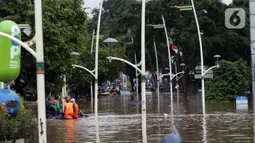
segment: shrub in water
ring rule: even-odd
[[[33,116],[24,106],[24,101],[22,97],[20,97],[21,101],[21,105],[19,114],[15,117],[11,118],[9,118],[6,112],[5,113],[1,107],[0,110],[0,141],[3,141],[15,139],[20,139],[22,138],[27,139],[29,140],[25,142],[34,142],[37,130],[37,122],[32,119],[34,118]]]
[[[244,95],[245,93],[245,89],[248,87],[250,78],[250,70],[247,65],[247,62],[246,62],[242,60],[242,59],[234,62],[226,61],[224,60],[220,61],[220,68],[215,70],[215,77],[216,78],[207,80],[205,83],[206,101],[213,102],[229,102],[235,100],[235,98],[239,95]]]

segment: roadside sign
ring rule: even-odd
[[[194,78],[197,79],[201,79],[201,66],[199,65],[195,67],[195,71]],[[214,72],[215,71],[211,70],[207,72],[204,76],[205,79],[210,79],[214,78]],[[208,68],[208,66],[205,65],[204,68],[206,71]]]
[[[240,109],[244,110],[242,109],[248,110],[248,98],[245,96],[238,96],[236,99],[236,109],[240,110]]]

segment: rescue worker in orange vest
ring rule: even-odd
[[[77,119],[79,118],[79,106],[78,106],[76,102],[75,104],[75,99],[73,98],[69,101],[72,103],[73,103],[74,114],[74,118]]]
[[[74,115],[74,112],[73,103],[70,102],[70,96],[68,96],[64,97],[64,98],[66,102],[64,109],[64,118],[67,119],[73,119]]]

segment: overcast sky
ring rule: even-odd
[[[99,1],[101,0],[84,0],[85,4],[86,7],[90,7],[92,9],[97,8],[95,7],[99,7]],[[227,4],[231,3],[233,1],[231,0],[223,0],[223,2],[225,2]],[[88,10],[86,11],[90,13],[91,10]]]
[[[97,8],[95,7],[99,7],[99,0],[84,0],[85,3],[85,7],[89,7],[92,8],[86,11],[89,13],[90,13],[92,9]]]

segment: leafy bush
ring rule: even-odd
[[[20,111],[18,115],[16,117],[12,118],[9,119],[6,112],[3,111],[1,107],[0,110],[0,141],[4,141],[7,140],[24,138],[29,140],[29,142],[33,142],[35,140],[35,136],[38,134],[34,134],[37,132],[37,122],[32,119],[34,118],[32,115],[24,106],[24,101],[22,97],[20,97],[21,101]]]
[[[248,69],[247,62],[246,62],[241,59],[239,60],[234,62],[226,61],[224,60],[220,61],[220,68],[215,70],[215,78],[209,80],[205,82],[206,101],[213,102],[227,102],[232,101],[239,95],[243,95],[245,91],[245,90],[248,86],[249,82],[250,70]]]

